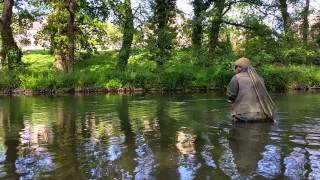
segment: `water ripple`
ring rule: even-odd
[[[216,165],[212,157],[210,151],[215,147],[212,145],[205,145],[203,148],[202,152],[201,150],[201,155],[204,160],[206,165],[213,168],[216,168]]]
[[[224,138],[223,138],[219,140],[220,144],[224,147],[224,150],[222,155],[219,161],[220,162],[219,167],[224,173],[232,179],[238,179],[241,177],[237,170],[237,166],[236,166],[234,157],[231,149],[229,146],[228,140]]]
[[[45,173],[47,173],[54,170],[53,158],[52,157],[47,151],[46,149],[42,148],[38,148],[34,150],[34,152],[28,155],[23,156],[19,156],[15,163],[16,169],[16,173],[23,175],[19,178],[21,179],[33,179],[41,177],[43,177]]]
[[[306,151],[304,149],[297,147],[295,147],[291,153],[290,154],[290,155],[284,158],[285,170],[284,175],[288,177],[290,179],[303,179],[306,173],[305,165],[307,161],[307,160],[305,156]]]
[[[320,150],[316,149],[312,149],[306,148],[307,152],[308,150],[309,156],[309,164],[311,168],[311,172],[309,174],[308,179],[312,180],[316,180],[320,179]]]
[[[178,171],[180,175],[180,179],[183,180],[189,180],[194,179],[195,175],[197,171],[201,166],[201,164],[200,163],[196,164],[195,159],[195,155],[191,154],[187,155],[183,155],[179,156],[178,167]]]
[[[124,143],[125,139],[124,135],[123,135],[119,137],[111,137],[108,142],[109,142],[109,146],[107,151],[108,153],[108,160],[113,161],[114,161],[120,157],[122,153],[124,148],[125,148],[122,144]]]
[[[258,174],[264,177],[268,178],[272,178],[280,174],[281,165],[280,164],[281,157],[280,153],[281,151],[280,147],[273,145],[268,145],[265,147],[265,151],[262,153],[263,159],[258,162],[258,166],[257,170]]]
[[[135,159],[137,162],[138,163],[134,171],[135,173],[135,179],[154,179],[153,175],[151,174],[154,172],[158,165],[155,160],[155,156],[152,150],[148,145],[143,134],[138,134],[136,137],[136,145],[137,147],[135,151],[136,151],[137,156]]]

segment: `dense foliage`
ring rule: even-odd
[[[237,58],[244,56],[250,58],[254,65],[264,78],[269,89],[277,90],[281,89],[310,87],[320,85],[320,74],[318,70],[320,63],[320,8],[308,0],[291,1],[287,0],[274,0],[270,1],[258,0],[194,0],[184,3],[193,6],[193,15],[187,14],[177,8],[177,0],[28,0],[24,1],[16,0],[5,0],[0,2],[2,14],[0,25],[2,50],[1,50],[0,89],[26,88],[31,89],[54,89],[84,87],[131,88],[167,88],[171,89],[182,88],[221,88],[225,87],[233,73],[232,62]],[[27,47],[31,43],[30,39],[34,38],[36,43],[48,50],[36,51],[26,51],[22,54],[21,47]],[[41,28],[35,36],[27,35],[34,22],[41,23]]]

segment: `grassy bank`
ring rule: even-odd
[[[101,52],[87,57],[83,55],[78,58],[74,72],[70,73],[65,73],[57,71],[52,68],[53,56],[44,51],[33,51],[24,53],[23,60],[26,66],[18,68],[15,72],[10,73],[4,70],[0,70],[0,89],[9,89],[20,88],[36,90],[43,89],[53,90],[58,89],[83,88],[85,87],[96,88],[108,88],[112,89],[127,88],[160,89],[203,88],[219,89],[225,88],[233,74],[233,67],[231,62],[236,58],[231,55],[227,55],[216,62],[206,67],[197,65],[199,61],[190,51],[180,51],[175,53],[159,71],[155,62],[151,61],[147,53],[143,52],[136,52],[130,57],[127,69],[123,71],[116,70],[117,52]],[[272,90],[284,90],[292,88],[311,87],[320,85],[320,75],[319,66],[309,65],[274,65],[270,64],[256,67],[265,80],[268,88]]]

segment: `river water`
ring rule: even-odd
[[[227,118],[230,108],[223,95],[218,93],[202,94],[148,95],[131,96],[125,95],[67,96],[49,97],[44,96],[26,97],[0,97],[0,179],[7,179],[110,179],[287,179],[320,179],[320,93],[297,93],[274,94],[273,97],[279,109],[280,120],[276,123],[248,124],[231,124]]]

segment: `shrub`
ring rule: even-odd
[[[101,53],[98,55],[92,55],[89,59],[85,59],[78,61],[73,72],[67,73],[56,71],[52,68],[53,57],[51,60],[43,59],[48,57],[48,54],[37,54],[28,53],[24,56],[29,65],[27,66],[18,66],[10,73],[5,69],[0,70],[0,89],[21,87],[31,89],[48,88],[53,89],[77,87],[79,86],[86,87],[106,87],[110,88],[131,87],[139,87],[143,88],[162,87],[174,88],[181,87],[208,87],[223,88],[227,85],[234,74],[232,62],[236,59],[234,54],[227,54],[217,57],[210,62],[205,68],[202,63],[197,62],[197,58],[192,55],[192,50],[183,50],[176,52],[176,56],[172,56],[159,70],[156,63],[148,60],[145,51],[137,52],[131,57],[125,71],[120,71],[116,69],[116,65],[117,57],[115,52]],[[307,86],[320,85],[320,73],[318,66],[293,64],[286,66],[279,64],[272,64],[273,58],[268,52],[261,51],[252,60],[260,75],[264,78],[268,89],[273,90],[285,90],[294,86]],[[317,55],[312,53],[308,57]],[[209,58],[205,60],[209,62]],[[300,53],[300,50],[295,51]],[[34,60],[30,57],[36,58]]]
[[[122,82],[121,84],[120,80],[116,79],[113,79],[109,81],[105,84],[105,87],[110,88],[121,88],[122,86]]]

